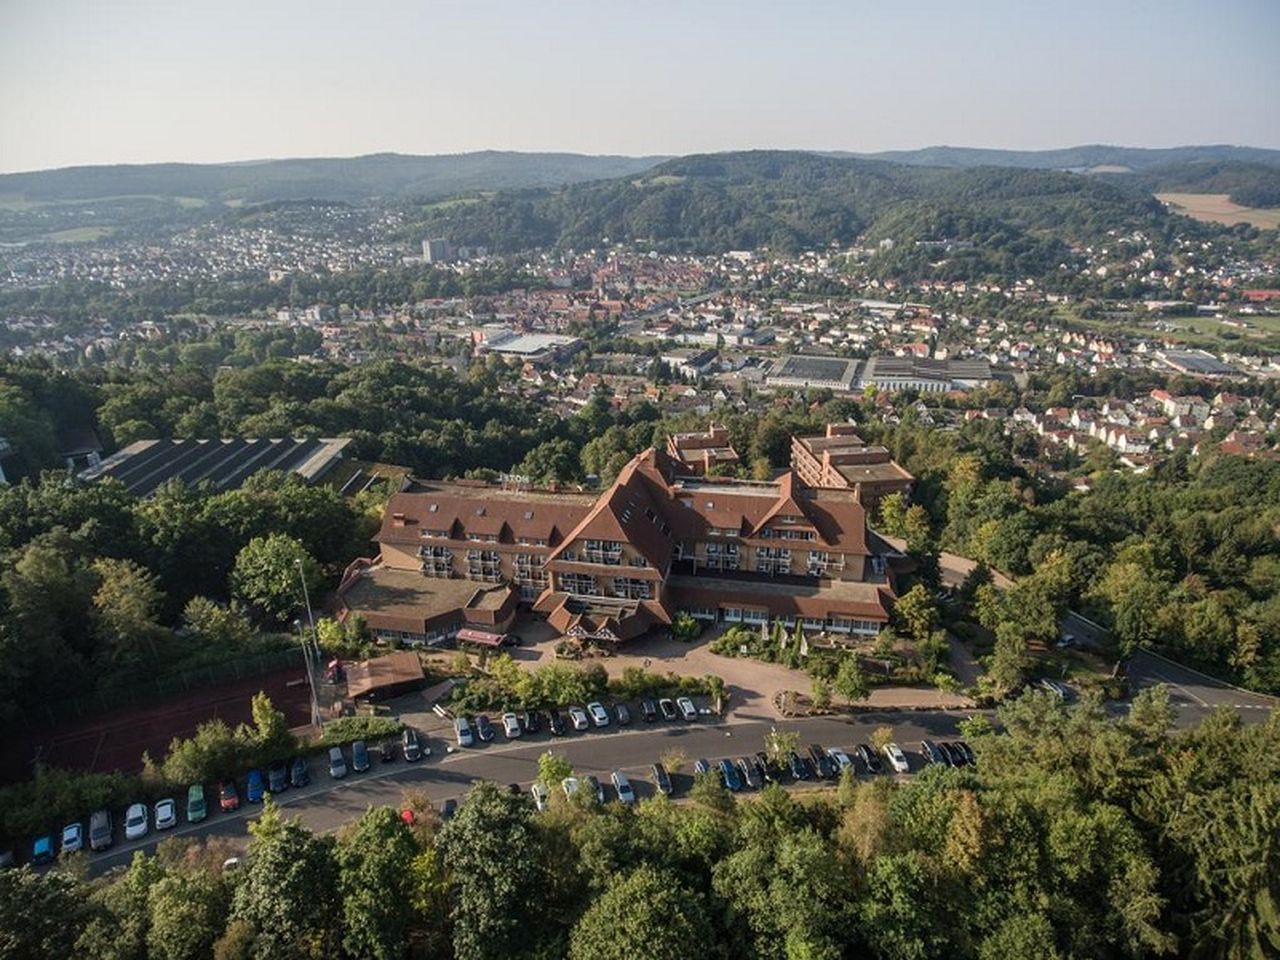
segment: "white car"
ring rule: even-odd
[[[457,743],[461,747],[467,747],[472,746],[474,742],[474,738],[469,721],[466,717],[458,716],[454,721],[455,735]]]
[[[676,699],[676,704],[682,716],[685,721],[692,721],[696,720],[698,715],[697,710],[692,700],[688,697],[683,696]]]
[[[156,802],[154,809],[154,822],[156,830],[165,830],[173,828],[177,823],[176,802],[172,799],[167,798]]]
[[[541,812],[546,811],[549,805],[549,794],[547,789],[541,782],[536,782],[532,784],[530,791],[535,803],[536,809]]]
[[[84,836],[83,827],[80,821],[64,826],[61,835],[61,852],[65,854],[82,850]]]
[[[512,739],[520,737],[522,733],[522,729],[519,721],[519,717],[513,712],[507,712],[502,715],[502,722],[504,734],[508,739]]]
[[[853,767],[853,763],[848,754],[839,748],[831,747],[826,750],[831,759],[836,763],[838,770],[842,771]]]
[[[592,702],[587,705],[587,710],[595,727],[608,727],[610,720],[608,713],[603,705],[598,702]]]
[[[568,712],[574,729],[578,731],[584,731],[588,730],[590,725],[587,714],[581,707],[575,705],[568,708]]]
[[[149,832],[149,820],[147,807],[139,802],[129,806],[126,811],[125,822],[125,840],[134,840],[142,838]]]
[[[884,753],[896,773],[905,773],[909,772],[909,765],[906,756],[899,746],[895,743],[889,743],[884,748]]]
[[[611,774],[611,779],[617,793],[619,801],[625,805],[633,805],[636,801],[635,793],[631,786],[628,778],[620,771],[616,771]]]
[[[570,801],[577,792],[579,788],[579,780],[575,777],[570,776],[565,778],[562,782],[562,788],[566,798]]]

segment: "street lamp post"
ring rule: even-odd
[[[314,677],[313,655],[318,662],[319,654],[318,637],[306,582],[303,564],[301,560],[297,560],[296,564],[300,581],[303,589],[304,598],[311,635],[310,643],[304,636],[302,643],[311,698],[311,715],[312,725],[317,727],[321,726],[321,721]]]

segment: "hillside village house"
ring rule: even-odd
[[[763,625],[774,621],[837,634],[875,636],[888,620],[896,592],[889,561],[896,553],[867,529],[865,509],[856,489],[822,489],[806,485],[792,470],[770,483],[692,477],[680,462],[654,447],[631,459],[609,489],[597,496],[512,489],[490,484],[423,482],[390,498],[378,537],[380,558],[352,564],[339,589],[342,616],[358,612],[378,637],[412,643],[439,643],[456,636],[491,643],[509,627],[521,603],[544,616],[562,635],[618,643],[668,625],[682,611],[702,620]]]

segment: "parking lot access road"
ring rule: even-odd
[[[869,742],[873,729],[891,725],[915,772],[923,766],[919,740],[957,738],[957,724],[965,712],[906,712],[862,713],[855,717],[821,717],[774,723],[765,721],[640,723],[554,738],[546,732],[508,742],[499,736],[489,744],[446,752],[451,745],[431,737],[432,756],[412,765],[401,760],[373,766],[368,773],[333,782],[316,763],[312,764],[313,783],[304,789],[284,791],[276,800],[286,816],[297,817],[313,832],[330,832],[364,813],[370,806],[399,805],[407,790],[424,794],[437,807],[448,798],[461,799],[475,781],[486,780],[501,784],[518,783],[525,789],[537,776],[537,758],[549,748],[566,757],[577,775],[595,774],[605,783],[613,770],[623,770],[632,781],[639,799],[655,794],[648,767],[670,749],[679,749],[689,759],[683,774],[674,778],[678,794],[688,790],[693,760],[704,757],[713,760],[761,751],[771,727],[798,732],[801,748],[811,743],[850,750],[856,743]],[[89,859],[93,874],[129,863],[137,849],[151,852],[163,838],[224,836],[241,845],[247,838],[247,825],[262,809],[245,803],[236,813],[211,812],[208,820],[198,824],[184,824],[159,836],[153,832],[141,842],[122,844]]]

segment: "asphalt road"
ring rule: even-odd
[[[628,774],[640,799],[654,793],[648,767],[670,749],[677,748],[688,757],[683,774],[673,777],[677,795],[690,788],[692,763],[699,758],[711,760],[744,755],[763,749],[765,735],[776,724],[754,720],[719,722],[705,719],[692,723],[642,723],[552,738],[545,730],[536,736],[506,742],[499,732],[491,744],[446,752],[446,742],[428,737],[433,756],[409,765],[401,759],[385,764],[375,763],[369,772],[333,782],[319,760],[312,763],[313,782],[306,788],[283,792],[276,801],[288,816],[297,817],[314,832],[330,832],[364,813],[370,806],[399,805],[406,791],[422,792],[437,807],[448,798],[460,799],[476,780],[489,780],[500,784],[519,783],[526,790],[537,774],[537,758],[549,748],[569,759],[577,775],[596,774],[614,801],[609,775],[616,769]],[[807,718],[776,723],[778,729],[799,731],[802,751],[810,742],[849,750],[859,742],[868,742],[876,727],[891,725],[914,771],[922,767],[919,740],[956,738],[956,726],[966,713],[893,711],[846,717]],[[228,837],[239,845],[247,838],[247,824],[259,815],[260,807],[243,803],[239,811],[227,814],[214,810],[202,824],[186,824],[132,843],[118,843],[111,850],[90,856],[89,869],[93,874],[127,864],[138,850],[153,852],[159,841],[172,837]]]
[[[1130,682],[1134,692],[1142,688],[1163,684],[1168,687],[1171,702],[1178,708],[1180,725],[1187,726],[1194,725],[1219,707],[1225,706],[1237,710],[1245,723],[1261,723],[1267,718],[1270,710],[1280,708],[1280,700],[1234,687],[1144,650],[1139,650],[1130,658],[1128,669]]]

